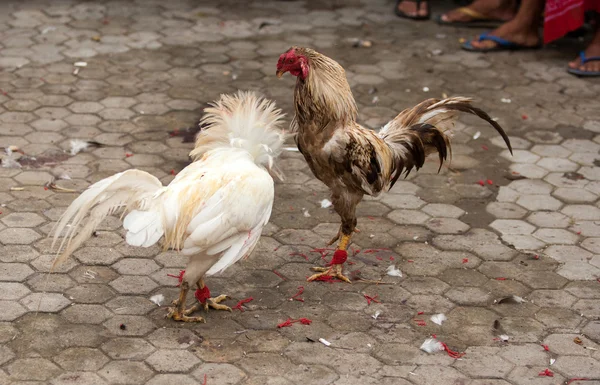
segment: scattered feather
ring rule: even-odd
[[[320,342],[326,346],[330,346],[331,344],[331,343],[323,338],[319,338],[319,342]]]
[[[501,98],[501,102],[504,103],[508,104],[512,102],[511,99],[507,98]]]
[[[374,96],[372,99],[372,104],[375,104],[379,102],[379,98],[378,96]]]
[[[377,310],[372,316],[373,319],[377,320],[380,315],[381,315],[381,311],[379,310]]]
[[[80,62],[75,62],[74,65],[76,67],[85,67],[89,64],[88,63],[83,61],[78,61]]]
[[[160,294],[158,294],[151,297],[150,296],[150,300],[156,304],[157,306],[161,306],[163,302],[165,299],[164,295]]]
[[[444,52],[440,49],[435,49],[431,51],[431,54],[434,56],[438,56],[442,54]]]
[[[332,202],[331,201],[327,199],[323,199],[321,202],[321,208],[328,208],[332,206]]]
[[[395,266],[394,265],[390,265],[387,269],[387,275],[392,276],[398,277],[402,277],[403,276],[401,271]]]
[[[473,139],[475,139],[475,140],[479,138],[481,135],[481,133],[482,132],[478,131],[473,135]]]
[[[64,180],[70,180],[72,179],[68,174],[64,173],[62,174],[57,178]]]
[[[22,167],[21,164],[11,157],[10,156],[6,156],[8,157],[3,158],[1,162],[2,167],[5,168],[20,168]]]
[[[444,350],[444,346],[441,342],[434,338],[428,338],[430,339],[426,339],[420,347],[420,349],[430,354],[433,353]]]
[[[499,337],[501,341],[506,342],[508,342],[509,338],[509,336],[505,334],[501,334]]]
[[[299,152],[299,149],[295,147],[284,147],[283,149],[286,151]]]
[[[444,314],[440,313],[432,316],[430,317],[431,321],[438,325],[442,325],[442,324],[447,318]]]
[[[42,36],[43,35],[44,35],[52,31],[56,30],[56,27],[52,26],[49,26],[45,28],[41,31]]]
[[[429,92],[430,88],[429,90],[429,87],[423,87],[423,92]]]
[[[83,151],[89,147],[89,143],[85,141],[77,139],[74,139],[70,141],[71,150],[70,148],[70,154],[74,156],[75,155],[82,151]]]
[[[311,217],[310,213],[304,208],[302,209],[304,217]]]
[[[556,359],[554,358],[550,358],[550,362],[549,365],[551,366],[555,363]]]

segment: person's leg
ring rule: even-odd
[[[426,0],[422,0],[418,5],[416,0],[403,0],[397,2],[397,12],[398,16],[402,16],[410,18],[426,18],[430,16],[429,14],[428,1]]]
[[[580,57],[573,61],[568,64],[569,68],[574,69],[578,69],[582,71],[589,72],[600,72],[600,60],[593,60],[582,64]],[[592,40],[586,48],[584,52],[586,58],[600,57],[600,28],[596,27],[596,31]]]
[[[493,20],[506,21],[510,20],[515,16],[516,10],[516,0],[476,0],[468,6],[455,9],[440,16],[440,20],[443,22],[461,22],[465,23],[479,19],[482,17],[486,19]],[[475,14],[481,17],[474,17]]]
[[[495,36],[525,47],[532,47],[536,46],[540,43],[540,39],[538,32],[542,19],[541,17],[545,2],[544,0],[522,0],[521,4],[517,13],[513,19],[505,23],[493,31],[488,34]],[[479,49],[492,49],[499,44],[489,40],[482,40],[474,39],[471,43],[474,48]]]

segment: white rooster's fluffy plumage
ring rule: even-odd
[[[55,266],[67,259],[93,232],[103,219],[121,208],[125,209],[123,225],[127,231],[126,242],[134,246],[149,247],[164,237],[163,247],[177,249],[191,257],[183,279],[192,286],[203,276],[216,274],[252,252],[260,237],[263,228],[270,218],[274,196],[274,182],[268,171],[273,171],[273,160],[280,152],[285,137],[280,127],[282,114],[271,101],[260,98],[249,92],[239,92],[234,95],[223,95],[212,107],[207,109],[203,122],[209,126],[198,136],[195,147],[190,154],[195,161],[180,172],[168,186],[164,186],[157,178],[146,172],[132,169],[104,179],[92,185],[71,204],[56,225],[53,247],[61,233],[66,232],[58,250],[63,250],[55,261]]]

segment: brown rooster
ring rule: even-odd
[[[348,256],[346,251],[357,223],[356,208],[365,194],[375,196],[390,189],[402,174],[407,175],[413,168],[420,169],[429,153],[439,152],[440,168],[451,149],[449,138],[444,132],[452,127],[460,111],[476,115],[489,123],[498,131],[512,153],[510,141],[502,128],[483,111],[473,106],[468,98],[454,97],[441,100],[429,99],[412,108],[404,110],[378,132],[371,131],[357,123],[357,107],[342,67],[336,61],[309,48],[293,47],[279,57],[276,74],[280,78],[286,71],[297,77],[294,95],[295,111],[292,128],[296,133],[296,143],[315,176],[331,189],[334,209],[340,215],[342,222],[338,234],[329,243],[339,242],[331,262],[331,267],[325,268],[317,267],[312,270],[321,272],[307,278],[311,281],[323,276],[332,276],[350,283],[342,273],[343,264]]]

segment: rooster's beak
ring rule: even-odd
[[[285,72],[282,70],[277,70],[276,75],[279,79],[280,78],[284,75]]]

